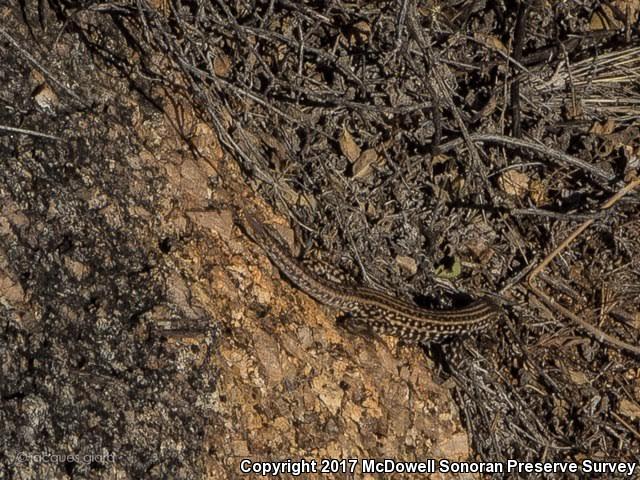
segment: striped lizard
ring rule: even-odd
[[[348,314],[349,327],[371,329],[377,333],[388,334],[407,340],[416,342],[439,341],[451,336],[475,332],[485,329],[495,323],[500,313],[498,306],[487,298],[479,298],[465,307],[447,310],[438,310],[422,308],[406,301],[398,299],[378,290],[369,287],[338,283],[318,276],[291,256],[281,240],[262,223],[244,211],[242,225],[245,231],[264,251],[273,264],[297,287],[321,303],[335,308]]]

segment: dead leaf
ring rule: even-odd
[[[347,128],[343,128],[343,130],[339,140],[339,143],[341,151],[347,158],[352,163],[356,161],[360,157],[361,153],[360,147],[358,146],[350,133]]]
[[[371,165],[378,163],[378,155],[375,149],[367,149],[361,154],[353,166],[353,178],[360,179],[366,177],[371,174],[373,170]]]
[[[365,43],[369,40],[371,32],[371,27],[369,23],[363,20],[356,23],[352,26],[352,31],[349,40],[352,45]]]
[[[612,133],[615,129],[616,124],[612,118],[608,118],[605,122],[594,122],[590,130],[590,133],[602,135],[608,135]]]
[[[608,24],[607,17],[599,10],[594,11],[590,20],[590,30],[593,31],[604,30],[608,28]]]
[[[317,208],[317,202],[315,198],[313,196],[305,194],[300,194],[298,198],[298,205],[309,208],[314,212]]]
[[[631,419],[635,420],[640,418],[640,407],[637,403],[624,399],[620,402],[619,409],[620,413]]]
[[[500,175],[498,182],[500,189],[509,195],[515,196],[521,198],[527,193],[529,186],[529,177],[524,173],[514,170],[508,170]]]
[[[613,5],[617,7],[625,16],[628,16],[628,20],[627,20],[630,25],[634,25],[638,21],[640,12],[640,1],[636,0],[614,0]]]
[[[227,78],[231,69],[231,59],[225,54],[222,53],[214,57],[213,64],[213,69],[216,76],[223,78]]]
[[[575,370],[569,370],[569,375],[573,383],[574,383],[578,385],[583,385],[588,383],[589,381],[587,377],[583,372]]]
[[[504,53],[509,53],[507,48],[501,40],[495,36],[482,33],[476,33],[474,36],[477,40],[495,49]]]
[[[601,5],[599,9],[595,10],[590,20],[590,28],[592,31],[603,30],[612,30],[624,28],[624,23],[617,19],[612,9],[609,5]]]

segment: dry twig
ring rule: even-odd
[[[527,279],[528,288],[546,304],[551,308],[561,313],[569,318],[599,341],[624,350],[640,355],[640,347],[636,346],[615,338],[607,334],[597,327],[583,320],[577,315],[550,297],[535,285],[535,279],[548,264],[563,251],[567,248],[569,244],[588,228],[595,220],[589,219],[583,223],[577,228],[550,253],[543,260],[529,275]],[[640,179],[636,179],[628,184],[620,190],[601,206],[601,210],[607,210],[617,203],[620,199],[635,189],[640,183]]]

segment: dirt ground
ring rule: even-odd
[[[48,0],[0,4],[0,474],[3,478],[255,478],[241,472],[241,462],[336,459],[331,468],[344,469],[341,459],[447,460],[474,462],[640,462],[640,56],[638,2],[381,2],[353,4],[279,1],[258,3],[150,1],[109,3]],[[501,306],[500,321],[482,334],[451,339],[444,344],[419,345],[388,336],[354,334],[338,325],[336,312],[319,304],[284,278],[237,224],[243,211],[256,215],[284,240],[294,255],[322,260],[351,279],[427,308],[453,308],[485,295]],[[502,473],[489,478],[579,478],[580,474]],[[313,474],[307,478],[388,478],[383,474],[341,473]],[[439,473],[427,478],[484,478],[482,474]],[[606,478],[631,478],[620,470]]]

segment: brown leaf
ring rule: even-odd
[[[483,33],[477,33],[473,35],[478,41],[482,42],[491,47],[497,50],[505,53],[509,53],[508,49],[501,40],[497,37],[492,35],[488,35]]]
[[[347,128],[343,128],[343,130],[339,140],[339,143],[341,151],[347,158],[352,163],[356,161],[360,157],[361,153],[360,147],[358,146],[350,133]]]
[[[363,20],[356,23],[352,25],[351,34],[349,38],[351,45],[366,43],[370,37],[371,31],[371,27],[369,23]]]
[[[218,54],[220,55],[215,56],[213,62],[213,68],[215,75],[219,77],[224,78],[228,77],[229,73],[231,69],[231,59],[227,55],[223,54]]]
[[[524,173],[514,170],[509,170],[502,173],[498,180],[499,187],[507,194],[521,198],[527,193],[529,185],[529,177]]]
[[[367,149],[360,155],[356,161],[353,166],[353,177],[358,179],[366,177],[372,173],[372,166],[378,162],[378,155],[375,149]]]
[[[619,409],[620,413],[624,415],[629,418],[634,419],[634,420],[640,418],[640,407],[637,403],[624,399],[620,402]]]
[[[592,31],[610,29],[614,30],[624,28],[624,23],[617,18],[612,8],[608,5],[602,5],[599,9],[594,12],[590,20],[590,27]]]
[[[585,374],[583,372],[576,370],[569,369],[568,373],[573,383],[577,384],[578,385],[582,385],[586,384],[590,381],[589,380]]]
[[[590,130],[590,134],[591,133],[602,135],[607,135],[612,134],[615,129],[616,124],[612,118],[608,118],[605,122],[594,122]]]

